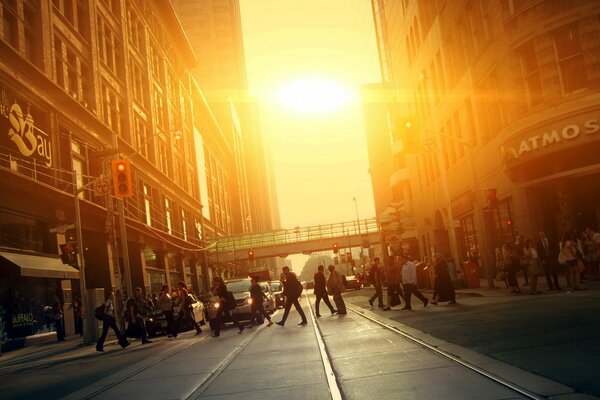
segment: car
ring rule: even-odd
[[[265,311],[270,314],[273,314],[276,308],[275,303],[275,298],[273,292],[269,283],[267,282],[259,282],[259,286],[260,285],[262,290],[265,295],[265,297],[263,305]]]
[[[250,292],[251,280],[248,278],[227,280],[225,283],[228,291],[232,292],[236,302],[236,308],[231,313],[237,317],[238,321],[243,321],[250,320],[251,303]],[[207,311],[207,316],[211,329],[215,329],[217,311],[220,305],[219,299],[216,295],[212,295],[209,301]],[[226,318],[223,322],[232,322]]]
[[[352,289],[357,290],[359,289],[363,286],[359,277],[354,275],[350,275],[352,276],[347,276],[344,283],[346,290],[348,290]]]
[[[268,282],[272,290],[275,301],[275,308],[283,308],[285,304],[285,298],[283,294],[283,286],[281,281],[277,280],[273,281]]]
[[[167,333],[167,322],[166,318],[160,309],[156,308],[149,312],[145,319],[147,333],[151,337]],[[195,321],[200,325],[204,325],[206,316],[204,306],[202,302],[198,301],[194,294],[190,293],[190,294],[195,301],[192,306]],[[178,298],[175,294],[172,298],[174,313],[174,317],[176,324],[178,319],[180,310],[180,303]],[[180,332],[194,329],[191,324],[186,322],[181,327],[177,327]]]

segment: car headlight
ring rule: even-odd
[[[153,322],[153,318],[148,318],[149,323],[150,322]]]
[[[213,307],[217,309],[220,307],[220,303],[218,301],[217,303],[213,303]]]
[[[252,299],[250,296],[247,300],[248,305],[249,304],[252,304]]]

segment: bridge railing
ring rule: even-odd
[[[233,251],[241,249],[252,249],[290,243],[294,243],[354,235],[358,235],[359,231],[363,235],[380,231],[375,217],[368,219],[360,220],[360,229],[358,221],[353,221],[324,225],[319,225],[277,230],[266,232],[248,234],[232,236],[219,237],[215,246],[208,251],[215,252]]]

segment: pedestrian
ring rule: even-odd
[[[541,292],[537,290],[538,277],[544,274],[544,270],[540,260],[536,249],[531,239],[526,239],[524,248],[524,252],[529,261],[529,271],[531,278],[530,293],[534,295],[536,294],[540,294]]]
[[[583,290],[580,286],[580,276],[579,263],[581,255],[580,251],[578,249],[575,241],[570,234],[565,234],[560,244],[559,263],[565,265],[568,285],[574,290]]]
[[[213,277],[213,292],[215,292],[219,298],[219,303],[217,309],[216,320],[214,332],[211,336],[215,337],[219,337],[222,320],[222,316],[225,316],[232,320],[239,330],[239,335],[244,331],[244,326],[240,324],[236,316],[230,312],[236,308],[236,302],[232,292],[228,291],[224,280],[218,276]]]
[[[80,297],[76,297],[73,302],[72,307],[74,315],[74,321],[75,333],[81,335],[79,336],[83,336],[83,324],[82,309],[82,305]]]
[[[417,286],[417,281],[416,266],[414,262],[410,261],[407,255],[400,255],[400,261],[402,265],[401,277],[402,276],[403,289],[405,298],[405,305],[401,310],[411,310],[411,298],[413,294],[423,302],[424,307],[428,306],[429,301],[419,290]]]
[[[517,294],[521,293],[516,275],[520,268],[520,258],[513,244],[508,242],[503,245],[502,254],[502,258],[504,266],[506,273],[506,278],[508,285],[511,289],[510,293]]]
[[[334,265],[328,265],[329,274],[329,278],[327,282],[327,288],[328,292],[332,294],[332,296],[337,308],[337,313],[341,315],[346,315],[347,313],[345,303],[342,296],[342,293],[345,289],[341,275],[336,271]]]
[[[370,280],[375,288],[375,292],[369,300],[369,304],[373,307],[374,305],[374,300],[377,299],[379,308],[384,308],[382,288],[382,273],[380,265],[380,257],[375,257],[370,269]]]
[[[259,318],[263,317],[268,320],[267,326],[273,325],[271,318],[264,308],[264,301],[266,298],[266,296],[258,282],[258,277],[254,276],[251,279],[250,294],[251,300],[251,304],[250,329],[254,325],[258,325]]]
[[[302,293],[303,289],[302,285],[294,273],[289,270],[289,267],[285,266],[282,268],[283,274],[283,293],[286,298],[283,317],[280,321],[276,322],[277,325],[284,326],[290,311],[292,304],[301,317],[301,321],[298,325],[307,325],[307,319],[298,300]]]
[[[94,314],[97,319],[103,322],[102,332],[96,344],[96,351],[100,352],[104,352],[104,343],[110,327],[118,338],[118,342],[123,349],[130,345],[127,339],[118,328],[116,322],[114,315],[114,309],[111,297],[113,293],[110,293],[105,302],[96,309]]]
[[[182,324],[187,323],[193,326],[196,331],[196,335],[203,333],[199,325],[195,320],[195,316],[193,310],[193,304],[195,303],[195,299],[190,295],[187,289],[185,284],[183,285],[180,284],[179,291],[180,309],[176,325],[177,332],[181,330]]]
[[[385,271],[385,275],[387,284],[387,307],[384,308],[383,311],[389,311],[393,307],[401,304],[400,298],[404,296],[403,292],[400,285],[400,266],[394,260],[390,260],[387,267]]]
[[[529,259],[525,253],[525,241],[526,241],[525,237],[521,235],[517,235],[515,243],[515,249],[517,254],[519,258],[519,269],[523,274],[524,278],[524,282],[523,286],[529,286]]]
[[[56,289],[56,293],[54,296],[54,300],[52,306],[52,317],[54,321],[58,341],[64,341],[65,339],[64,314],[63,307],[62,303],[60,299],[60,289]]]
[[[550,291],[555,290],[561,290],[558,278],[557,256],[558,256],[557,252],[558,246],[555,244],[550,242],[544,231],[540,230],[538,234],[539,239],[536,247],[539,261],[544,270],[546,281]]]
[[[125,317],[128,323],[127,331],[126,335],[130,337],[141,337],[143,344],[151,343],[152,341],[148,339],[148,336],[145,324],[145,318],[148,313],[147,305],[141,288],[137,287],[134,291],[134,297],[130,297],[127,301],[125,307]]]
[[[319,307],[321,300],[327,305],[332,315],[338,312],[332,305],[329,299],[327,290],[326,285],[326,280],[324,274],[324,266],[319,264],[317,271],[314,275],[314,292],[316,300],[315,301],[315,307],[316,317],[320,317]]]
[[[455,291],[448,268],[448,265],[442,253],[437,253],[433,254],[434,272],[434,289],[435,293],[431,302],[432,304],[436,305],[440,302],[449,302],[449,304],[456,304],[456,298]]]
[[[167,321],[167,329],[168,337],[177,337],[178,333],[174,318],[174,312],[172,300],[169,290],[169,286],[165,284],[161,289],[161,293],[157,300],[157,303],[159,308],[165,317]]]
[[[599,256],[597,244],[594,238],[594,233],[590,227],[586,227],[581,236],[582,240],[583,258],[585,266],[585,270],[588,280],[598,280],[598,272]]]

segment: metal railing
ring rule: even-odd
[[[325,225],[319,225],[278,230],[273,231],[232,236],[219,237],[215,246],[208,250],[212,253],[226,251],[233,251],[241,249],[252,249],[277,245],[335,238],[341,238],[352,235],[359,235],[359,231],[363,235],[380,231],[376,218],[368,218],[360,221],[360,230],[357,220]]]

